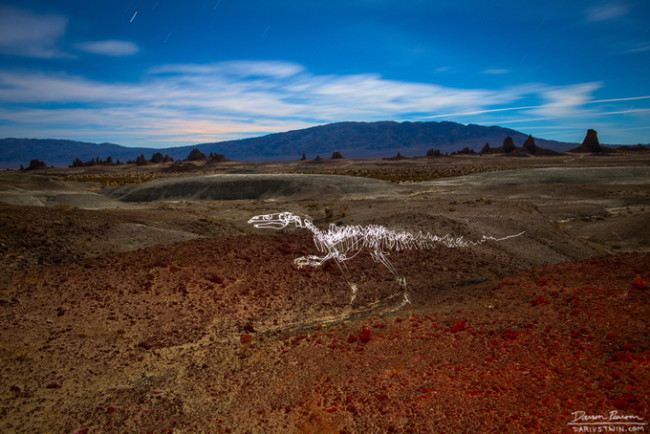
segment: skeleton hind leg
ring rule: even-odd
[[[389,260],[386,253],[379,250],[375,250],[371,252],[372,258],[377,262],[381,263],[394,275],[397,282],[403,289],[403,300],[400,305],[396,308],[394,310],[398,309],[410,302],[406,288],[406,279],[398,273],[394,266]]]
[[[350,278],[350,274],[347,268],[347,265],[339,260],[335,259],[335,262],[340,270],[348,286],[352,292],[350,300],[350,304],[352,304],[356,297],[356,294],[358,289],[356,284]]]

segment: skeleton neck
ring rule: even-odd
[[[309,220],[305,218],[300,218],[302,219],[297,220],[297,226],[301,228],[304,228],[310,230],[316,235],[322,234],[321,233],[321,231]]]

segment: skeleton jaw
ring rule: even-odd
[[[247,223],[252,225],[256,228],[260,228],[281,229],[285,227],[289,224],[289,221],[280,214],[268,214],[264,215],[260,215],[252,217]]]
[[[256,228],[264,228],[277,229],[281,229],[287,226],[286,222],[279,221],[263,220],[258,220],[255,218],[251,218],[248,222],[248,224],[252,224]]]
[[[279,213],[267,214],[255,216],[248,220],[248,224],[253,224],[255,228],[260,228],[281,229],[287,226],[291,223],[297,224],[295,223],[300,219],[292,213],[288,212]]]

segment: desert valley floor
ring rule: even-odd
[[[0,172],[0,433],[206,433],[573,432],[596,427],[587,421],[647,433],[650,416],[650,341],[648,337],[650,317],[650,155],[645,152],[621,152],[602,156],[581,154],[546,157],[461,156],[402,160],[328,160],[319,162],[184,164],[136,167],[98,167]],[[468,240],[525,233],[514,238],[467,247],[388,252],[397,271],[405,277],[411,302],[396,310],[403,292],[389,270],[364,251],[345,263],[359,293],[351,304],[349,287],[337,264],[297,268],[294,258],[317,254],[310,231],[294,227],[280,230],[257,229],[246,223],[252,216],[282,211],[308,217],[318,227],[375,224],[392,230],[456,236]]]

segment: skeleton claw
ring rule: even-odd
[[[305,257],[301,257],[294,259],[294,263],[299,267],[297,268],[301,268],[308,265],[309,266],[316,267],[322,265],[323,261],[323,258],[317,256],[312,255]]]
[[[299,270],[300,269],[309,264],[308,260],[307,259],[303,257],[295,258],[293,262],[298,266]]]

